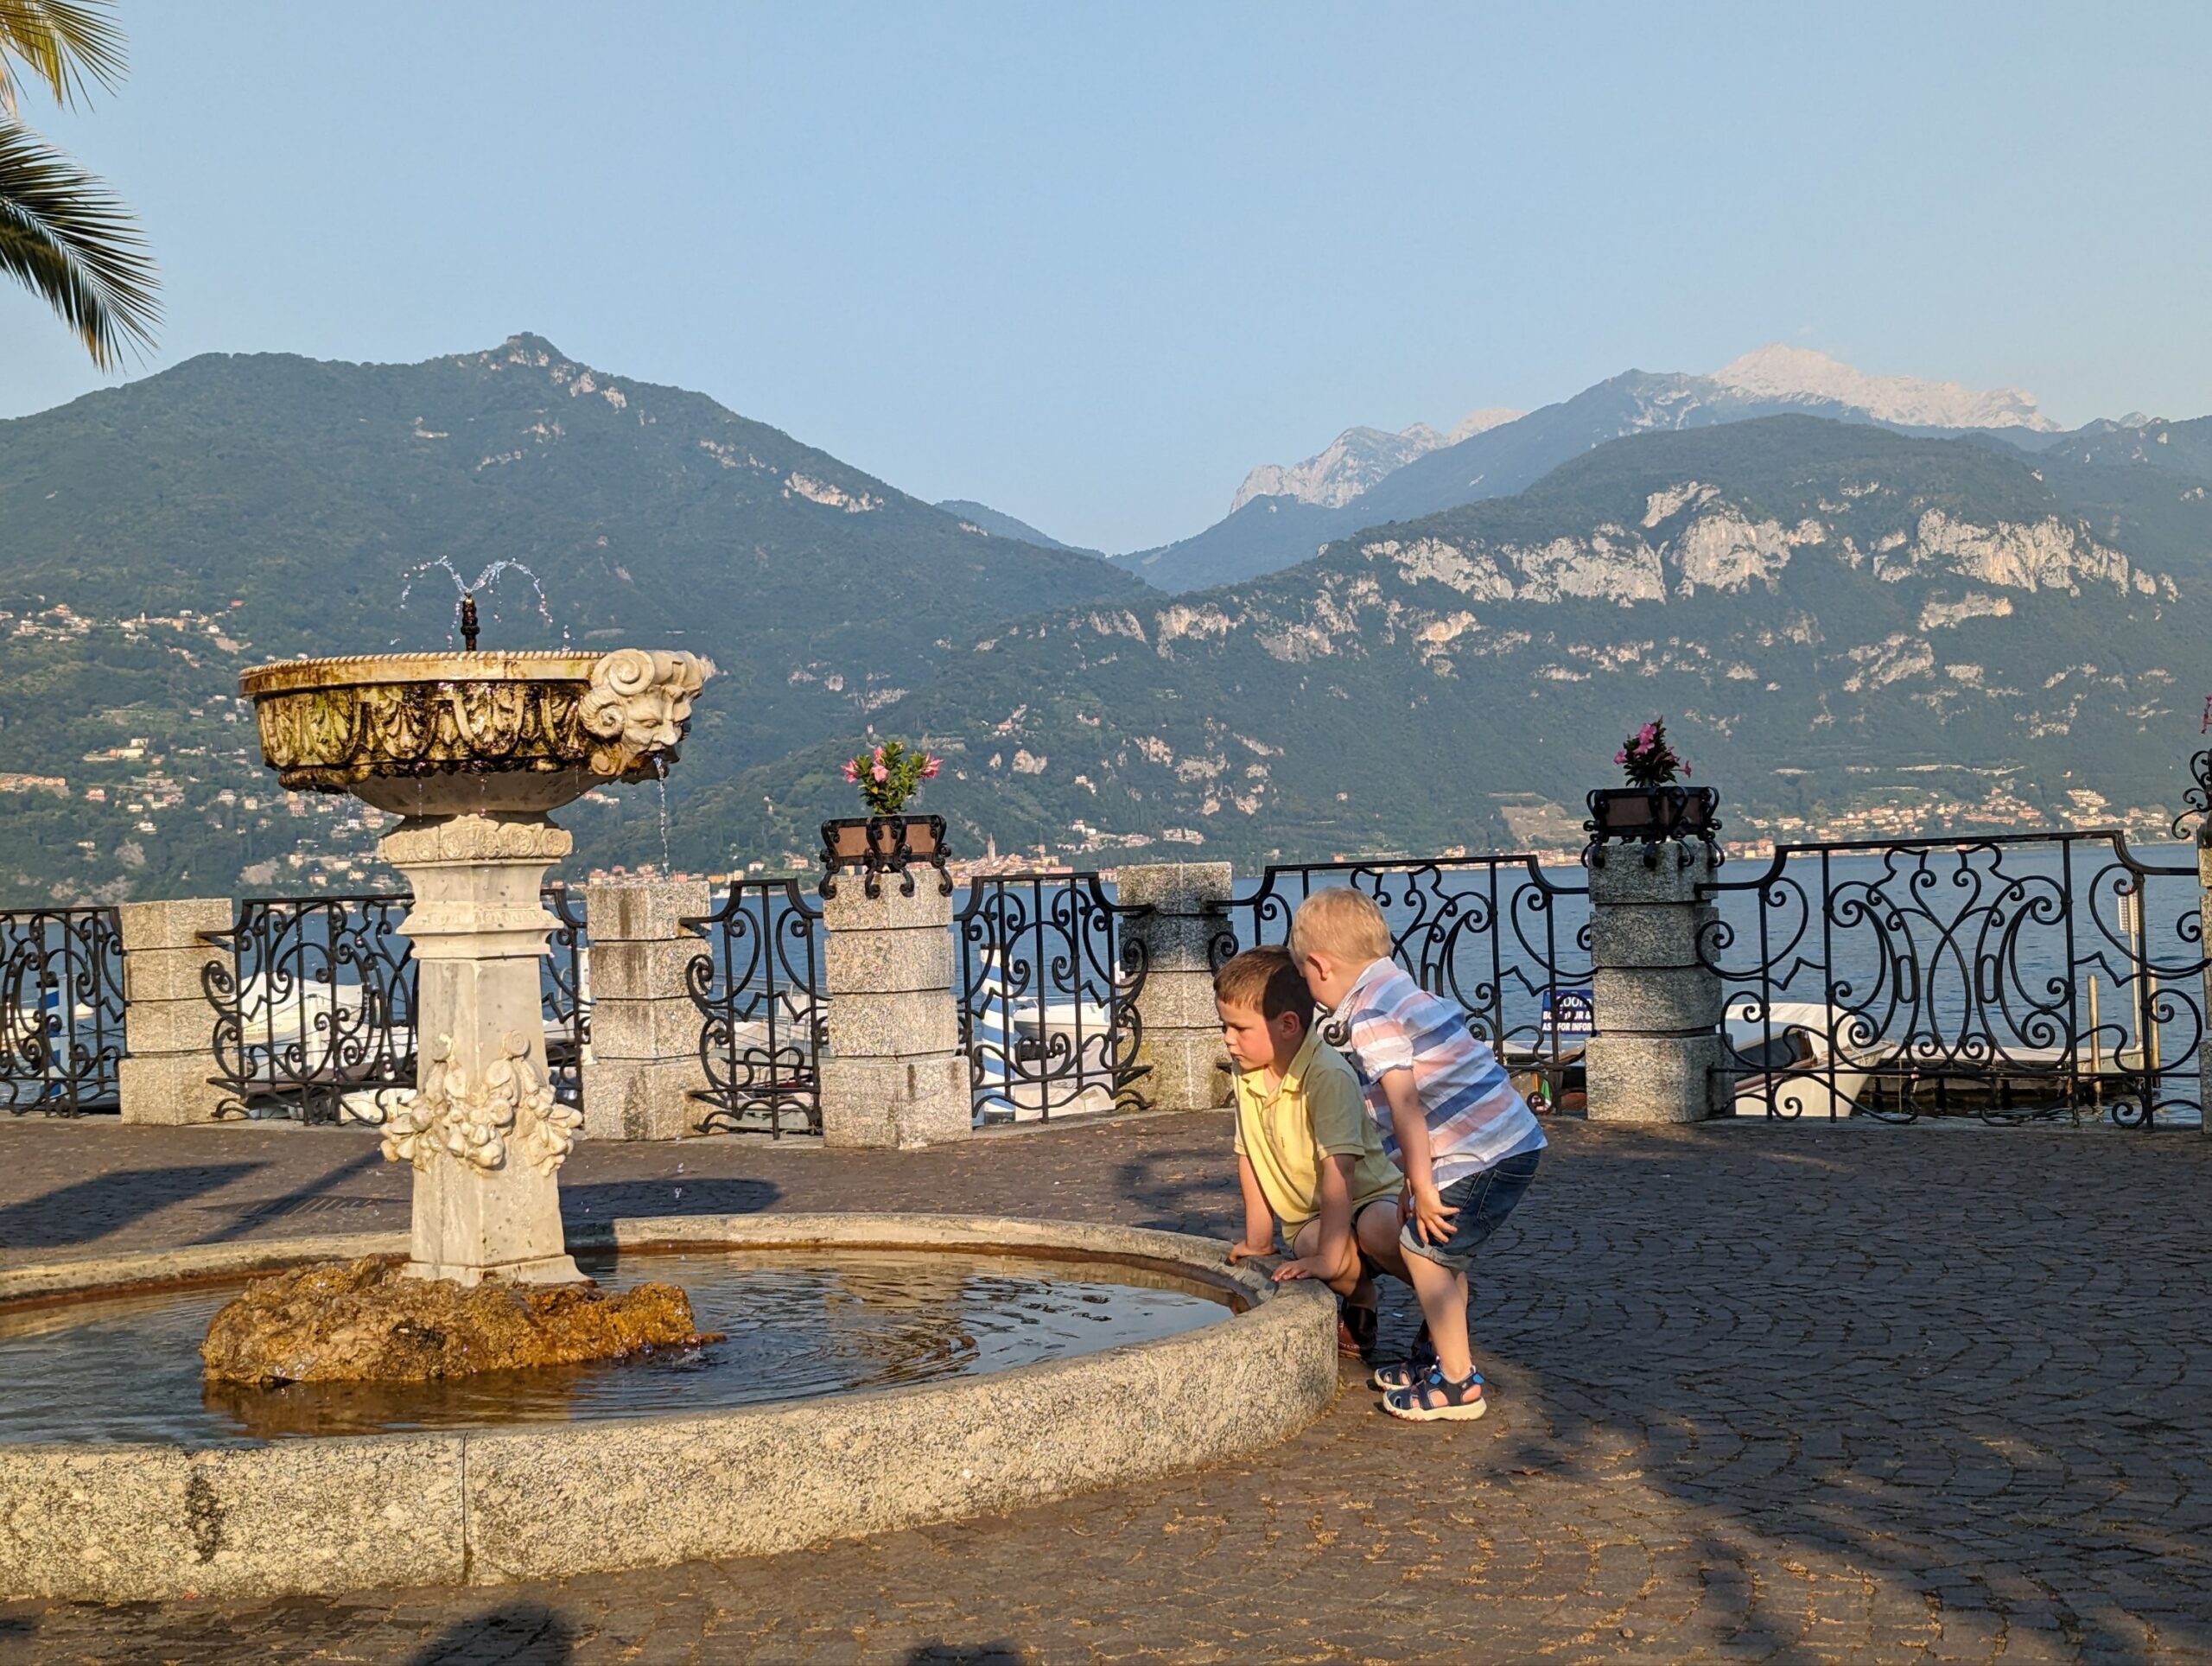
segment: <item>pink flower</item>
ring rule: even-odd
[[[847,760],[843,766],[844,779],[849,782],[856,783],[859,779],[858,760]]]
[[[874,764],[880,767],[885,763],[885,749],[881,745],[878,745],[874,751],[873,759]]]
[[[1618,765],[1625,765],[1628,759],[1628,754],[1625,749],[1616,754],[1614,762]]]
[[[870,773],[874,780],[880,784],[887,780],[889,772],[882,763],[879,762],[871,766]]]
[[[1653,743],[1656,737],[1656,728],[1655,724],[1648,722],[1638,732],[1637,740],[1647,747]]]
[[[933,779],[938,774],[942,760],[934,755],[928,755],[921,773],[923,779]]]

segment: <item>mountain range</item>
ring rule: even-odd
[[[1250,499],[1227,520],[1306,516],[1307,558],[1199,594],[1163,595],[1140,563],[1100,560],[970,500],[932,506],[700,395],[608,375],[524,334],[490,350],[397,366],[218,354],[0,428],[0,894],[58,900],[389,884],[368,858],[375,822],[347,802],[286,797],[258,764],[236,674],[267,658],[449,644],[456,583],[513,563],[482,595],[486,645],[689,645],[720,665],[667,789],[595,794],[566,813],[585,867],[778,868],[805,858],[815,819],[853,808],[835,766],[872,733],[920,739],[950,760],[928,793],[965,850],[1033,846],[1104,862],[1140,853],[1231,857],[1574,843],[1580,803],[1628,727],[1662,714],[1738,835],[2044,824],[2065,817],[2152,819],[2177,799],[2202,697],[2190,669],[2212,607],[2212,419],[2105,423],[2058,434],[2024,397],[1835,374],[1769,350],[1713,377],[1626,375],[1399,463],[1338,504],[1275,493]],[[1322,467],[1295,482],[1318,500],[1338,492]],[[1967,429],[1904,420],[1974,416]]]
[[[1522,490],[1560,464],[1608,441],[1642,432],[1698,427],[1788,411],[1882,423],[1912,431],[2012,430],[2037,437],[2055,429],[2029,396],[2012,389],[1985,392],[1901,376],[1870,376],[1820,353],[1775,344],[1744,355],[1710,376],[1630,372],[1525,416],[1501,410],[1477,413],[1486,420],[1440,444],[1387,448],[1390,437],[1372,429],[1349,429],[1330,448],[1288,469],[1262,467],[1246,478],[1226,518],[1204,531],[1171,544],[1116,558],[1159,588],[1179,592],[1237,582],[1308,559],[1325,543],[1367,525],[1408,518]]]

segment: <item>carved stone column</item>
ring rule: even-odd
[[[1726,1042],[1720,1030],[1724,996],[1719,976],[1699,960],[1699,936],[1715,919],[1715,907],[1696,888],[1713,877],[1718,854],[1709,843],[1670,842],[1657,844],[1655,865],[1647,866],[1637,846],[1615,844],[1593,852],[1590,869],[1594,1010],[1599,1030],[1586,1049],[1589,1118],[1595,1122],[1683,1122],[1725,1114],[1733,1100],[1733,1078]]]
[[[1227,900],[1232,888],[1231,868],[1226,862],[1126,866],[1118,871],[1116,901],[1126,908],[1147,904],[1151,911],[1122,917],[1120,928],[1142,944],[1146,971],[1136,1004],[1140,1022],[1138,1063],[1149,1067],[1140,1085],[1153,1109],[1204,1110],[1228,1103],[1231,1081],[1213,995],[1210,946],[1225,923],[1208,909]]]
[[[582,1275],[565,1250],[556,1180],[582,1114],[556,1102],[546,1071],[539,968],[556,921],[539,900],[547,867],[571,849],[571,836],[540,814],[492,813],[407,820],[380,841],[379,853],[408,877],[415,901],[403,925],[419,968],[417,1093],[385,1125],[385,1154],[416,1166],[410,1275],[474,1284],[488,1275],[534,1282],[576,1281]]]
[[[211,1081],[219,1069],[213,1041],[216,1014],[205,989],[204,972],[211,963],[228,960],[228,951],[207,942],[202,935],[226,932],[233,923],[233,904],[225,898],[120,904],[118,910],[123,955],[125,1055],[118,1066],[121,1121],[128,1123],[181,1124],[214,1121],[221,1096]]]

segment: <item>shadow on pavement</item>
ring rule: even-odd
[[[228,1223],[202,1236],[199,1242],[219,1243],[251,1236],[272,1222],[303,1217],[302,1231],[344,1230],[347,1223],[333,1218],[335,1205],[356,1200],[330,1199],[327,1195],[343,1182],[383,1166],[380,1148],[372,1145],[351,1159],[285,1192],[243,1205]],[[367,1206],[405,1207],[404,1198],[372,1200]]]
[[[563,1217],[572,1221],[601,1221],[618,1218],[682,1215],[743,1214],[764,1211],[776,1205],[782,1189],[772,1182],[753,1179],[696,1177],[672,1174],[652,1179],[563,1186],[561,1197]]]
[[[219,1190],[265,1166],[258,1161],[196,1166],[117,1170],[60,1186],[41,1195],[0,1207],[0,1249],[54,1248],[90,1243],[145,1218]]]
[[[438,1636],[407,1658],[404,1666],[564,1666],[573,1659],[576,1631],[565,1616],[537,1602],[515,1602],[448,1625]]]
[[[963,1645],[935,1641],[917,1646],[905,1658],[905,1666],[1027,1666],[1038,1657],[1033,1650],[1009,1639]]]
[[[1998,1133],[1980,1141],[1901,1131],[1880,1144],[1860,1134],[1848,1148],[1779,1136],[1770,1150],[1722,1152],[1695,1135],[1579,1141],[1476,1265],[1475,1342],[1504,1397],[1529,1396],[1501,1467],[1512,1475],[1574,1477],[1586,1495],[1651,1491],[1675,1500],[1711,1610],[1745,1616],[1729,1646],[1761,1657],[1796,1658],[1805,1643],[1778,1588],[1802,1576],[1801,1601],[1827,1601],[1854,1576],[1902,1650],[1913,1627],[1941,1625],[1947,1650],[2008,1637],[2082,1658],[2122,1661],[2212,1656],[2212,1575],[2202,1556],[2212,1509],[2203,1453],[2212,1447],[2211,1358],[2197,1305],[2211,1263],[2193,1212],[2178,1205],[2206,1172],[2195,1148]]]

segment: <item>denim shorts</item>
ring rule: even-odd
[[[1510,1156],[1490,1168],[1465,1176],[1445,1187],[1440,1195],[1444,1207],[1456,1210],[1447,1239],[1440,1243],[1422,1241],[1417,1224],[1409,1215],[1400,1238],[1404,1250],[1457,1271],[1465,1271],[1475,1252],[1521,1201],[1536,1175],[1541,1148]]]

